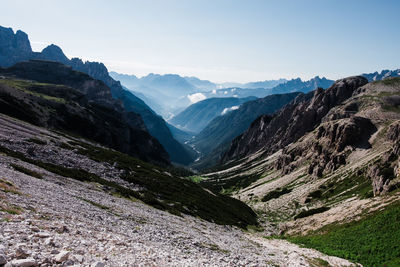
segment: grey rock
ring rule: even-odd
[[[6,256],[4,254],[0,254],[0,266],[6,264],[7,263]]]
[[[68,260],[68,259],[70,252],[65,250],[62,251],[58,254],[56,255],[54,259],[57,263],[61,263],[67,260]]]
[[[99,261],[94,263],[90,266],[93,267],[103,267],[106,265],[102,262]]]
[[[29,259],[24,259],[14,260],[10,262],[12,267],[26,267],[37,266],[36,260],[32,259],[27,258]]]

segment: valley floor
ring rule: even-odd
[[[129,199],[107,193],[100,184],[83,182],[63,177],[0,152],[0,266],[4,259],[9,262],[7,266],[30,266],[29,262],[42,266],[68,265],[85,266],[243,266],[324,266],[328,263],[333,266],[347,266],[352,264],[344,259],[328,256],[311,249],[302,248],[283,240],[266,239],[235,227],[218,225],[190,216],[179,217],[153,208],[135,199]],[[56,134],[0,115],[0,144],[9,147],[20,145],[22,141],[35,135],[49,134],[56,137]],[[64,152],[50,142],[45,146],[49,153],[54,153],[61,159]],[[26,169],[32,172],[27,174]]]

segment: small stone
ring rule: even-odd
[[[61,252],[55,249],[51,251],[51,254],[58,254]]]
[[[74,266],[74,261],[73,261],[69,259],[63,263],[62,266]]]
[[[56,258],[54,258],[57,263],[61,263],[67,260],[69,256],[69,253],[71,252],[64,250],[62,251],[58,254],[54,257]]]
[[[25,244],[21,244],[17,245],[17,247],[15,251],[15,257],[18,259],[24,259],[28,257],[29,255],[29,254],[25,249]]]
[[[20,259],[18,260],[14,260],[10,262],[11,267],[12,266],[19,267],[26,267],[37,266],[37,264],[35,260],[33,259]]]
[[[7,263],[7,262],[6,258],[4,254],[0,254],[0,265],[3,265]]]
[[[93,267],[103,267],[106,265],[102,262],[98,262],[100,261],[94,263],[90,266]]]
[[[74,254],[73,256],[72,254],[72,258],[76,260],[77,262],[82,263],[84,259],[85,258],[81,255]]]
[[[69,233],[70,232],[68,227],[64,225],[60,228],[60,232],[63,233]]]
[[[44,244],[48,246],[52,246],[55,247],[55,244],[53,238],[47,238],[44,243]]]
[[[36,236],[42,238],[46,238],[50,237],[50,234],[46,232],[40,232],[36,234]]]
[[[38,227],[34,226],[35,227],[31,227],[31,231],[36,232],[40,232],[40,229]]]

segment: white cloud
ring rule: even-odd
[[[194,93],[196,94],[189,95],[187,96],[189,100],[190,100],[192,104],[203,100],[207,98],[206,97],[204,94],[200,93]]]
[[[221,115],[225,115],[227,113],[231,111],[236,110],[240,107],[238,106],[233,106],[229,108],[225,108],[222,112]]]

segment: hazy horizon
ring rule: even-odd
[[[110,71],[142,77],[150,73],[192,76],[218,83],[262,81],[283,78],[290,79],[299,77],[305,81],[317,75],[331,79],[389,69],[399,69],[400,56],[398,52],[400,16],[400,2],[392,0],[380,1],[345,0],[329,1],[306,0],[302,1],[176,1],[95,1],[71,1],[65,2],[45,0],[31,1],[7,0],[3,3],[2,25],[26,32],[29,36],[33,50],[38,51],[53,43],[61,47],[68,57],[78,57],[86,60],[103,62]]]

